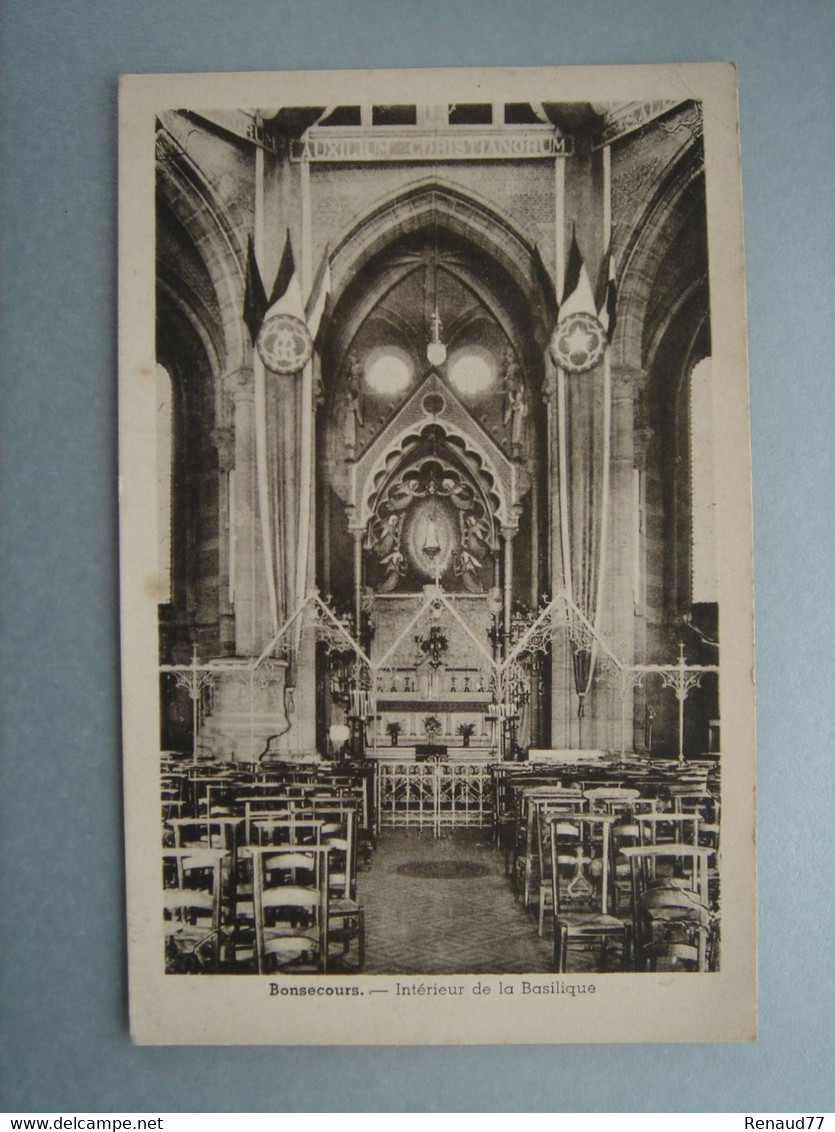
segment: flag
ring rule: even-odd
[[[597,291],[598,301],[598,318],[606,333],[608,341],[612,341],[616,323],[617,290],[616,279],[616,268],[610,242],[609,247],[604,258],[601,268]]]
[[[265,319],[281,314],[289,315],[303,321],[305,317],[301,293],[301,287],[295,264],[290,233],[288,228],[284,249],[268,304]]]
[[[326,247],[315,276],[305,307],[305,319],[312,339],[316,342],[320,327],[327,309],[331,286],[330,266],[327,246]]]
[[[579,246],[577,242],[575,229],[572,233],[572,239],[566,269],[562,299],[557,317],[561,321],[571,314],[584,313],[596,316],[597,310],[591,285]]]
[[[279,266],[269,300],[266,295],[256,260],[252,236],[248,240],[243,318],[263,362],[271,372],[289,375],[297,373],[310,358],[318,332],[323,328],[331,283],[327,248],[318,269],[306,305],[302,300],[301,285],[295,262],[289,228]]]
[[[245,287],[243,313],[243,319],[249,331],[251,339],[254,344],[260,330],[267,308],[267,297],[255,256],[253,237],[250,235],[248,239],[245,278]]]
[[[266,312],[255,344],[264,366],[272,373],[289,376],[299,373],[310,359],[313,351],[313,342],[306,323],[300,282],[294,259],[290,234],[288,229],[282,256]]]
[[[557,367],[571,374],[581,374],[590,372],[600,363],[608,345],[606,328],[598,318],[598,306],[576,237],[576,229],[572,236],[566,267],[562,300],[558,313],[557,321],[549,346],[551,357]]]
[[[534,272],[537,283],[544,298],[546,309],[546,321],[550,326],[557,320],[558,304],[554,283],[548,270],[545,265],[538,244],[534,246]]]
[[[324,341],[332,313],[333,305],[330,292],[329,291],[325,294],[323,307],[314,341],[314,348],[321,358],[323,351]]]

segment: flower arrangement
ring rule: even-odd
[[[429,715],[423,719],[423,725],[424,731],[429,740],[431,744],[437,736],[442,733],[442,725],[437,716]]]
[[[474,734],[475,728],[475,724],[471,723],[460,723],[455,732],[462,737],[462,745],[469,748],[471,736]]]
[[[386,724],[386,730],[389,736],[392,746],[398,746],[398,737],[402,730],[402,727],[400,723],[396,721],[391,721]]]

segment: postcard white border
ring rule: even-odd
[[[119,357],[120,513],[124,770],[131,1032],[141,1044],[377,1044],[730,1041],[754,1039],[756,1027],[755,769],[751,502],[745,300],[736,75],[730,64],[671,66],[195,75],[122,77],[120,90],[119,195],[120,216]],[[466,1011],[455,997],[400,998],[392,994],[294,998],[269,993],[275,978],[255,976],[170,977],[164,974],[160,944],[161,894],[159,890],[157,609],[155,596],[156,546],[146,533],[155,525],[154,174],[154,115],[175,106],[215,108],[356,102],[360,85],[376,100],[419,101],[531,100],[604,102],[692,97],[703,102],[713,363],[718,380],[716,414],[719,568],[722,616],[723,840],[723,915],[721,972],[701,975],[612,974],[608,975],[448,976],[400,981],[466,985]],[[498,983],[522,983],[595,984],[595,993],[499,994]],[[329,984],[392,988],[394,977],[324,977]],[[492,994],[475,993],[476,984],[491,985]]]

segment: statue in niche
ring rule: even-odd
[[[391,592],[405,573],[406,569],[405,559],[400,547],[400,542],[402,527],[402,515],[393,512],[383,520],[376,520],[371,534],[370,545],[385,573],[385,577],[377,588],[379,592]]]
[[[504,366],[502,376],[506,392],[522,384],[519,365],[516,359],[515,353],[513,349],[509,347],[505,350],[504,361]]]
[[[525,436],[525,421],[528,414],[527,398],[518,363],[512,349],[508,349],[505,354],[503,378],[505,386],[505,402],[503,422],[508,430],[512,456],[515,458],[522,454]]]
[[[473,506],[474,500],[474,492],[470,486],[461,482],[450,473],[446,473],[442,479],[439,493],[448,497],[455,507],[460,511],[470,510]]]
[[[362,389],[363,367],[361,361],[355,353],[350,353],[347,360],[348,369],[343,426],[343,436],[347,458],[353,458],[356,452],[359,429],[363,426],[364,422],[362,399]]]
[[[388,493],[387,505],[394,511],[401,511],[409,507],[416,497],[426,494],[420,488],[418,480],[415,476],[407,476],[402,482],[393,486]]]
[[[485,518],[478,518],[472,511],[461,516],[461,547],[454,564],[454,572],[461,580],[468,591],[475,593],[483,593],[483,588],[477,576],[490,552],[489,533],[489,526]]]

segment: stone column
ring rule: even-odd
[[[517,532],[517,528],[507,527],[502,527],[501,531],[503,542],[503,625],[504,655],[509,652],[510,646],[513,582],[513,540]]]
[[[601,633],[618,659],[629,666],[635,662],[636,617],[635,586],[636,535],[634,470],[635,466],[635,406],[645,382],[644,371],[618,364],[612,368],[612,419],[610,485],[610,525],[607,552],[607,579]],[[598,746],[620,750],[622,725],[619,681],[613,672],[597,690],[593,700]],[[627,702],[626,732],[628,748],[632,741],[632,697]]]
[[[230,592],[230,571],[232,563],[232,517],[230,505],[230,475],[233,471],[235,451],[233,429],[228,427],[215,428],[210,437],[217,451],[218,475],[218,600],[219,635],[221,653],[225,655],[233,654],[235,649],[235,632],[234,615]]]
[[[647,520],[647,485],[646,481],[647,457],[653,434],[650,428],[639,424],[639,415],[636,411],[636,427],[633,432],[634,463],[633,480],[633,585],[634,615],[634,663],[647,663],[647,600],[648,568],[646,538]],[[634,688],[634,693],[628,702],[633,706],[632,738],[634,750],[644,750],[647,746],[647,704],[646,687],[641,686]],[[627,741],[630,736],[627,726]]]
[[[360,641],[362,618],[363,577],[362,564],[362,553],[364,533],[362,529],[353,528],[351,532],[353,539],[353,571],[354,593],[354,624],[355,640]]]
[[[548,562],[549,594],[552,598],[563,590],[562,546],[561,542],[558,461],[557,382],[556,368],[546,351],[542,395],[547,415],[547,448],[546,475],[548,506]],[[550,745],[558,750],[578,745],[576,716],[577,704],[573,689],[572,655],[566,628],[552,637],[550,694],[551,714]]]
[[[284,704],[286,662],[269,658],[253,673],[251,664],[272,636],[264,575],[258,513],[254,426],[254,383],[252,369],[244,367],[224,376],[224,386],[233,403],[233,430],[218,429],[212,439],[218,451],[220,469],[224,482],[229,482],[226,473],[234,463],[235,487],[229,518],[229,540],[222,539],[221,572],[221,640],[234,646],[235,656],[212,662],[217,667],[213,677],[213,707],[201,734],[202,745],[219,759],[255,762],[288,727]],[[232,585],[222,586],[227,577]]]
[[[224,383],[233,401],[235,486],[234,511],[230,521],[233,545],[234,577],[235,654],[239,656],[256,656],[271,637],[260,539],[256,469],[254,406],[254,379],[252,369],[245,367],[225,376]]]

